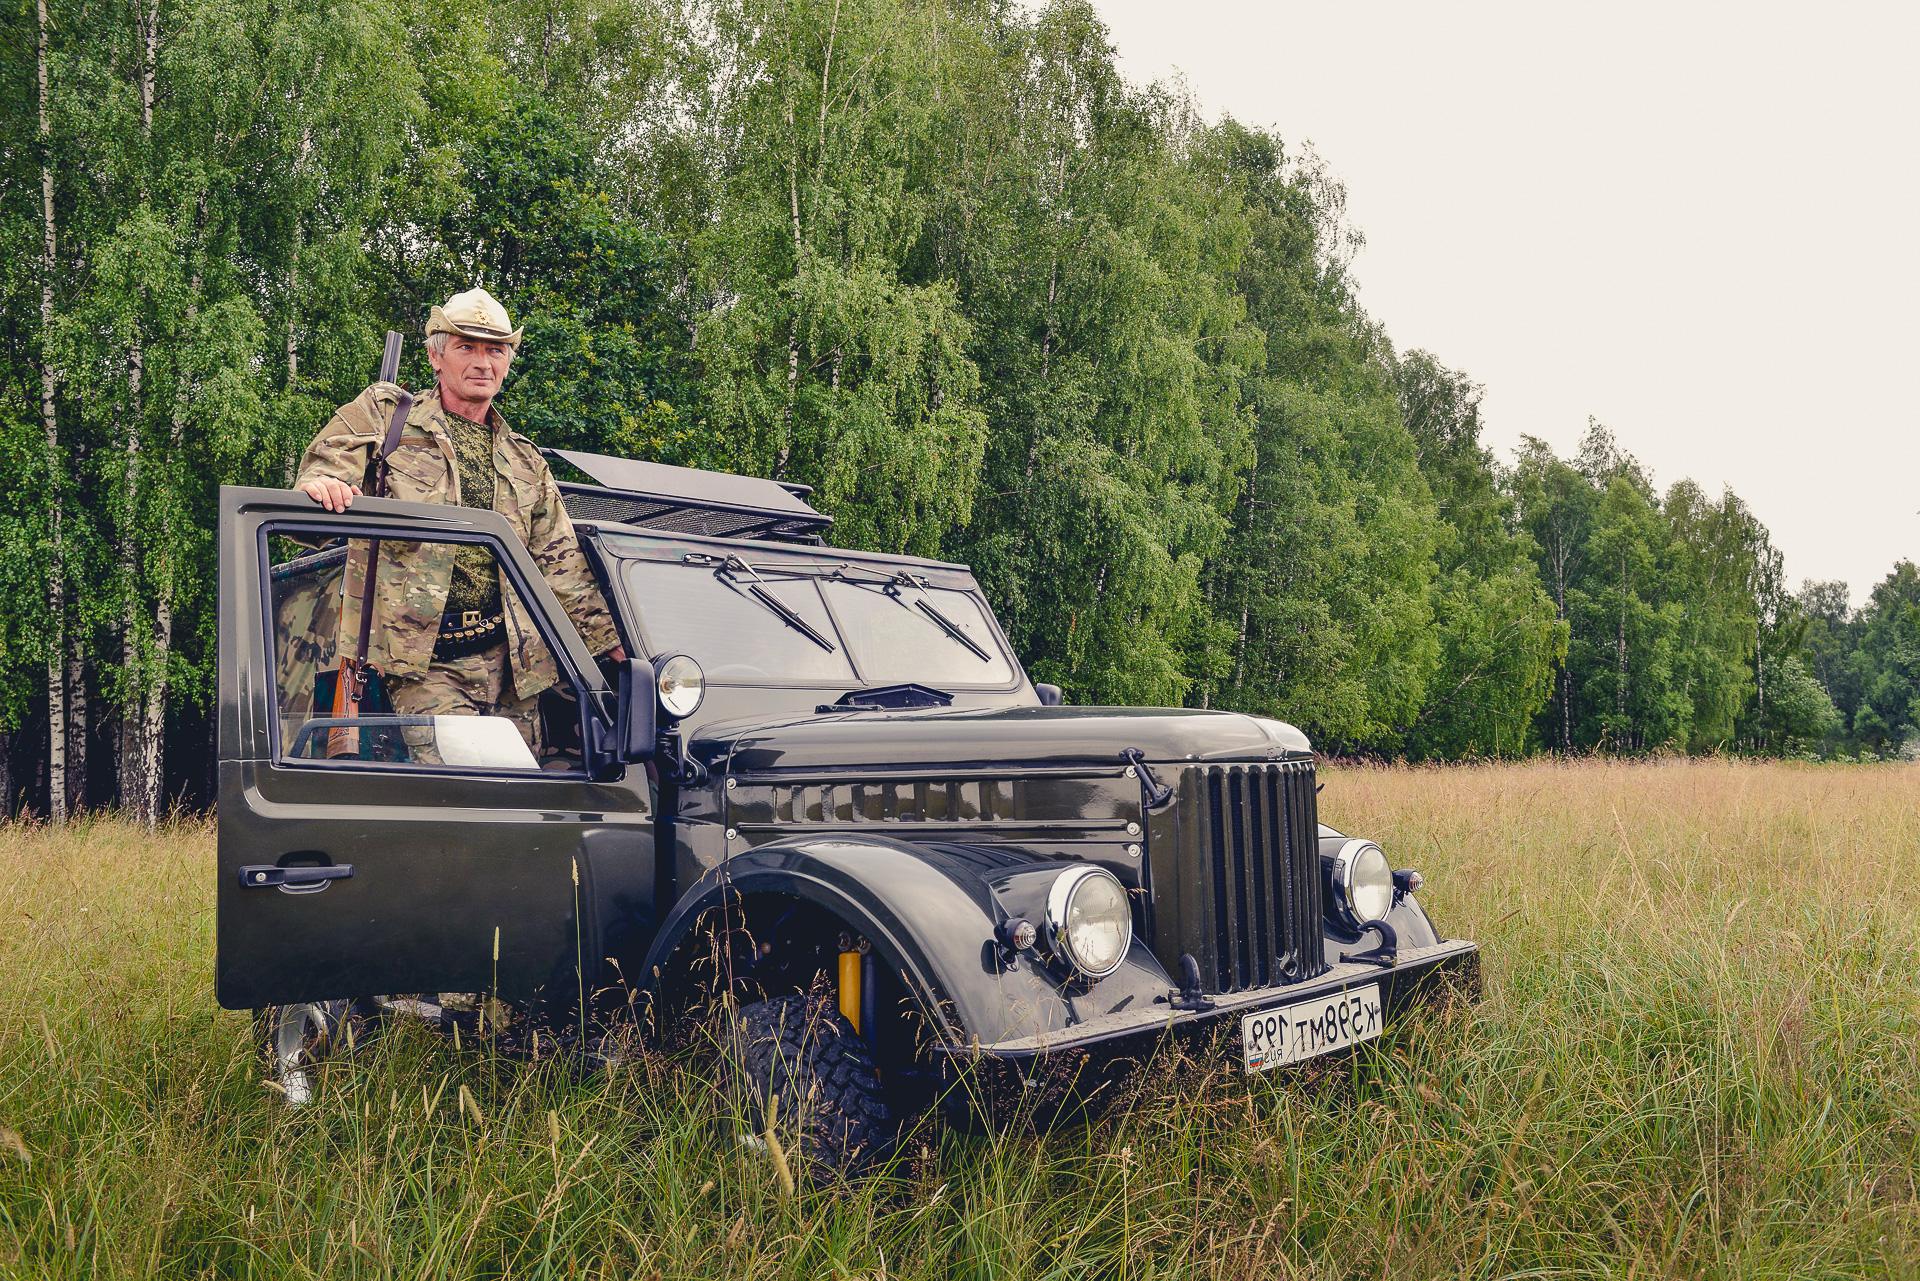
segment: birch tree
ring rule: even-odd
[[[47,649],[49,813],[54,824],[65,822],[68,812],[67,744],[68,724],[65,670],[66,635],[64,625],[66,610],[63,487],[66,468],[61,454],[56,399],[58,380],[53,352],[55,279],[60,266],[56,220],[49,79],[50,29],[47,0],[37,0],[37,144],[43,227],[40,311],[40,413],[45,445],[44,465],[40,472],[48,510],[47,617],[53,629]]]

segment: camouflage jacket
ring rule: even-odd
[[[516,530],[593,654],[604,654],[620,641],[546,462],[529,438],[509,430],[498,411],[490,409],[495,487],[492,506]],[[380,548],[368,659],[388,677],[419,676],[427,670],[453,573],[454,545],[383,539]],[[389,457],[389,498],[414,502],[458,503],[460,481],[438,389],[420,395],[408,413],[402,437]],[[304,452],[296,485],[324,476],[363,485],[371,458],[385,437],[401,389],[377,382],[335,413]],[[501,592],[516,695],[528,698],[558,681],[559,669],[526,608],[502,573]],[[356,647],[365,573],[364,543],[358,541],[344,573],[337,652],[350,655]]]

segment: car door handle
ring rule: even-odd
[[[353,864],[334,865],[301,865],[284,867],[276,865],[242,865],[238,872],[241,885],[246,888],[262,888],[281,887],[293,892],[304,890],[308,892],[324,888],[327,882],[351,878],[354,874]]]

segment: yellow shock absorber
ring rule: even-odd
[[[861,1017],[862,1007],[862,956],[859,951],[849,949],[838,953],[838,998],[840,1011],[858,1034],[863,1032]]]

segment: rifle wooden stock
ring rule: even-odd
[[[330,715],[343,718],[359,717],[371,668],[366,658],[369,648],[373,599],[380,549],[379,540],[371,540],[367,555],[367,564],[355,656],[342,658],[338,667]],[[328,730],[326,754],[329,759],[359,755],[360,729],[348,727]]]
[[[340,660],[336,675],[333,699],[328,715],[337,718],[356,717],[359,713],[359,702],[364,693],[364,665],[351,658]],[[358,756],[359,729],[351,728],[336,728],[327,731],[325,755],[329,759]]]

